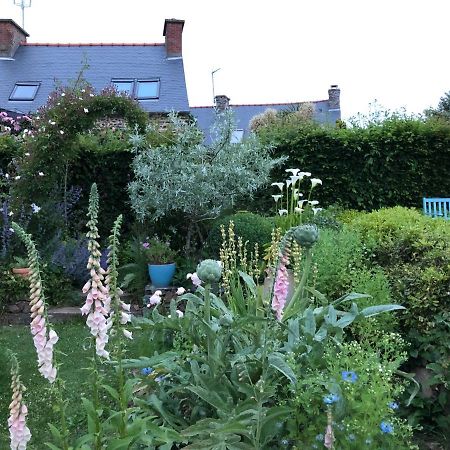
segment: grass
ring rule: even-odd
[[[50,441],[51,436],[49,430],[48,423],[52,423],[58,426],[59,418],[54,394],[47,380],[40,375],[37,369],[36,354],[29,327],[25,326],[1,326],[0,331],[0,449],[9,449],[9,433],[7,425],[8,411],[8,406],[11,400],[10,377],[10,368],[7,353],[8,348],[17,355],[19,362],[22,382],[26,387],[25,400],[29,411],[27,423],[32,433],[32,438],[27,448],[29,450],[41,450],[46,448],[45,443]],[[90,399],[89,372],[83,369],[90,366],[90,360],[92,353],[89,347],[90,342],[88,329],[83,322],[78,320],[73,322],[62,324],[55,324],[55,329],[60,338],[55,348],[57,361],[60,366],[59,374],[65,383],[65,397],[69,403],[67,413],[69,420],[69,426],[72,436],[79,434],[85,430],[85,411],[82,406],[81,397],[85,396]],[[137,341],[131,349],[132,353],[137,345]]]

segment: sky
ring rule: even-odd
[[[226,0],[31,0],[31,7],[25,9],[25,29],[30,35],[28,42],[72,43],[101,42],[165,42],[162,33],[165,18],[185,19],[183,35],[183,58],[190,106],[211,105],[213,96],[211,71],[219,69],[214,76],[215,93],[228,95],[232,104],[297,102],[327,99],[329,85],[336,84],[340,86],[342,118],[346,119],[359,113],[368,114],[374,101],[382,108],[393,110],[405,108],[408,113],[417,114],[429,107],[436,107],[441,97],[450,90],[450,35],[448,26],[450,0]],[[14,5],[14,0],[0,0],[0,18],[10,18],[22,25],[21,9]]]

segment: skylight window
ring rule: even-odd
[[[124,93],[130,96],[134,95],[133,94],[134,82],[134,80],[112,80],[112,83],[115,87],[119,93]]]
[[[9,98],[10,101],[33,101],[39,88],[40,84],[39,82],[28,82],[26,83],[16,83],[12,92]]]
[[[159,80],[137,80],[136,98],[140,100],[151,99],[159,99]]]

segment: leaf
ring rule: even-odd
[[[287,378],[288,378],[291,383],[296,383],[296,377],[293,371],[289,365],[288,365],[284,359],[284,356],[280,353],[273,353],[268,356],[268,361],[270,366],[271,366],[277,370],[281,373]]]
[[[242,271],[239,271],[239,274],[244,281],[247,287],[250,291],[253,296],[253,297],[257,297],[257,287],[252,277],[251,277],[246,273]]]
[[[332,304],[336,306],[344,302],[346,302],[360,299],[365,298],[372,298],[372,296],[368,294],[353,293],[349,293],[341,297],[332,303]]]
[[[415,384],[415,387],[406,404],[406,406],[410,406],[411,403],[420,390],[420,385],[416,379],[414,377],[415,374],[409,373],[404,372],[400,370],[396,370],[396,373],[411,381]]]
[[[46,443],[44,444],[52,450],[62,450],[61,448],[54,445],[50,443]]]
[[[396,310],[405,310],[406,308],[400,305],[392,304],[388,304],[384,305],[378,305],[367,307],[363,309],[362,308],[361,314],[365,317],[370,317],[375,316],[384,312],[386,312]]]
[[[312,336],[314,336],[314,335],[316,331],[316,322],[313,310],[309,307],[305,310],[304,317],[304,324],[302,327],[303,332]]]
[[[101,387],[107,391],[111,396],[113,398],[118,401],[119,401],[119,394],[116,389],[115,389],[108,385],[102,385]]]
[[[128,450],[129,447],[134,438],[133,436],[131,437],[127,437],[119,439],[116,439],[108,443],[108,447],[107,445],[108,450]]]

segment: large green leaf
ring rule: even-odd
[[[375,316],[384,312],[387,312],[397,310],[405,310],[406,308],[400,305],[392,304],[388,304],[384,305],[380,305],[370,306],[365,308],[361,310],[361,314],[365,317],[370,317]]]
[[[288,365],[284,359],[284,355],[280,353],[273,353],[268,356],[268,361],[270,366],[274,368],[284,375],[292,383],[296,383],[296,377],[293,371],[289,365]]]

